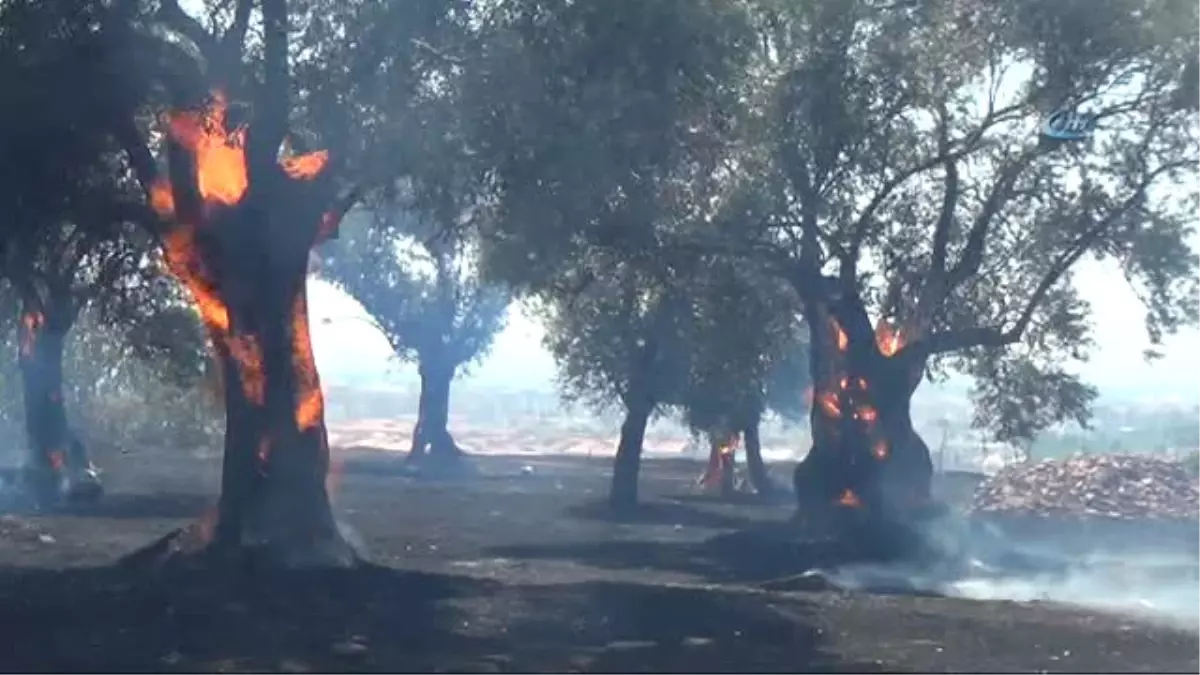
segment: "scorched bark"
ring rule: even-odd
[[[915,353],[885,343],[886,333],[873,328],[858,298],[848,294],[808,310],[811,339],[810,363],[816,388],[811,414],[812,448],[795,470],[794,480],[801,516],[809,516],[831,507],[864,509],[871,517],[904,519],[929,504],[932,464],[928,448],[911,425],[911,398],[923,374],[924,364]]]
[[[24,419],[28,442],[28,461],[33,488],[39,499],[54,499],[64,471],[84,472],[91,466],[83,445],[74,436],[69,425],[63,394],[63,360],[66,336],[73,322],[74,314],[69,302],[45,303],[27,297],[24,301],[19,331],[19,348],[18,361],[22,384]]]

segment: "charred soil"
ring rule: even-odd
[[[219,462],[158,453],[100,457],[109,494],[98,506],[50,514],[13,514],[0,519],[0,621],[7,630],[3,671],[208,671],[734,672],[1197,671],[1197,635],[1103,614],[1036,603],[987,602],[931,597],[767,590],[763,582],[788,570],[764,550],[737,544],[737,533],[761,531],[789,517],[787,504],[723,503],[689,493],[701,466],[693,461],[649,460],[643,469],[641,496],[647,505],[635,518],[611,519],[603,507],[610,465],[602,459],[473,457],[474,476],[453,480],[413,479],[400,453],[358,452],[345,456],[335,508],[350,537],[362,545],[372,563],[352,570],[215,574],[201,569],[133,570],[115,564],[119,559],[202,515],[219,481]]]

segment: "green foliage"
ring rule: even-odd
[[[64,397],[73,427],[89,441],[101,441],[124,447],[145,447],[172,450],[218,448],[223,428],[221,407],[200,388],[202,362],[185,369],[188,339],[184,335],[200,335],[197,318],[191,310],[166,312],[160,317],[164,324],[173,324],[176,334],[160,346],[151,346],[158,340],[144,337],[142,328],[157,335],[153,319],[136,329],[133,325],[113,325],[104,320],[98,312],[85,310],[70,334],[64,359]],[[0,425],[9,428],[16,438],[23,438],[21,381],[15,358],[0,359]],[[9,354],[16,354],[15,314],[7,315],[0,349]],[[202,353],[203,345],[193,343],[191,354]],[[133,339],[145,339],[144,345]]]
[[[688,379],[692,350],[689,341],[694,325],[685,284],[641,268],[599,247],[587,258],[588,268],[574,268],[560,279],[555,293],[546,292],[536,314],[546,328],[546,346],[560,366],[559,382],[568,400],[585,402],[600,410],[616,402],[630,409],[671,404]]]
[[[489,16],[478,53],[464,64],[463,100],[471,120],[473,149],[489,169],[501,197],[487,228],[486,271],[522,289],[539,292],[569,266],[592,267],[596,247],[609,248],[647,268],[664,265],[662,239],[710,213],[715,177],[738,107],[737,76],[743,75],[745,44],[753,38],[740,5],[716,0],[675,0],[614,4],[600,0],[552,4],[522,0],[499,4]]]
[[[467,365],[485,355],[495,336],[503,327],[511,297],[501,288],[480,281],[475,264],[475,247],[470,240],[432,235],[415,214],[405,213],[373,219],[361,214],[352,214],[343,226],[340,238],[323,246],[320,274],[359,301],[400,357],[425,363],[436,361],[454,367]]]
[[[810,2],[689,3],[505,3],[484,35],[478,63],[469,63],[465,98],[474,112],[477,150],[495,170],[499,215],[487,249],[490,271],[539,292],[616,260],[638,264],[641,276],[687,278],[689,260],[701,252],[736,256],[785,278],[806,299],[802,310],[809,317],[832,287],[861,296],[870,314],[902,325],[913,352],[934,376],[952,368],[976,376],[977,423],[1005,440],[1026,439],[1055,421],[1086,420],[1096,391],[1078,380],[1064,360],[1085,358],[1093,342],[1088,308],[1071,282],[1077,262],[1093,257],[1117,263],[1146,302],[1148,333],[1153,340],[1197,320],[1197,255],[1186,245],[1195,223],[1197,144],[1194,86],[1182,80],[1197,55],[1194,5],[1140,0],[978,3],[931,0],[903,4],[856,0],[818,0]],[[1100,115],[1100,129],[1087,143],[1048,143],[1037,131],[1047,115],[1066,104]],[[616,344],[607,331],[577,329],[580,339]],[[740,217],[714,218],[714,203],[744,209]],[[559,348],[587,349],[564,335]]]
[[[804,404],[804,391],[808,384],[807,354],[796,315],[799,308],[788,288],[776,278],[744,265],[731,264],[728,260],[713,260],[690,288],[693,295],[695,323],[690,377],[679,397],[686,423],[692,430],[725,433],[743,428],[756,421],[770,407],[786,418],[795,418]]]

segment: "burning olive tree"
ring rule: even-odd
[[[6,219],[0,232],[0,274],[18,304],[18,354],[28,446],[29,486],[40,501],[56,501],[64,484],[69,497],[91,498],[99,495],[99,485],[83,443],[70,428],[63,393],[63,352],[67,336],[82,308],[114,310],[138,287],[146,284],[151,272],[145,263],[150,241],[134,224],[144,215],[135,184],[121,171],[120,150],[95,116],[88,93],[94,90],[96,41],[87,28],[102,10],[82,2],[48,6],[12,1],[0,7],[0,68],[5,74],[7,94],[0,106],[2,155],[0,199]]]
[[[865,508],[874,515],[903,517],[929,502],[932,469],[928,448],[913,429],[909,402],[925,375],[951,367],[977,376],[978,422],[1009,438],[1025,436],[1064,417],[1083,420],[1096,391],[1071,374],[1066,358],[1083,358],[1090,343],[1087,307],[1071,282],[1076,264],[1090,257],[1115,264],[1145,299],[1151,339],[1197,319],[1194,299],[1196,256],[1186,243],[1193,226],[1196,170],[1195,7],[1184,3],[1102,2],[913,3],[903,6],[831,1],[761,8],[766,31],[757,63],[770,92],[759,101],[762,146],[746,156],[770,157],[783,183],[746,210],[746,220],[760,226],[730,234],[794,285],[809,329],[816,400],[811,416],[813,447],[794,475],[803,513],[817,513],[832,503]],[[1090,139],[1058,142],[1040,133],[1047,116],[1063,107],[1096,116],[1098,128]]]
[[[101,209],[76,215],[73,222],[21,232],[8,243],[3,274],[19,301],[18,340],[18,360],[29,449],[28,459],[30,486],[39,500],[56,500],[61,479],[66,478],[66,497],[91,500],[99,495],[100,485],[83,442],[70,428],[63,391],[63,357],[69,333],[81,310],[90,306],[114,316],[123,302],[133,298],[126,292],[149,282],[148,245],[133,224],[109,221]],[[79,222],[89,218],[101,218],[102,222]]]
[[[777,492],[762,459],[759,429],[763,415],[776,404],[787,414],[801,406],[807,384],[807,363],[795,369],[797,357],[806,358],[793,294],[780,280],[748,265],[709,254],[714,259],[703,267],[705,271],[691,285],[697,323],[689,380],[680,399],[685,422],[696,433],[710,437],[710,459],[701,484],[717,483],[726,496],[734,491],[733,461],[739,446],[743,442],[750,481],[757,493],[767,495]]]
[[[414,429],[410,461],[422,463],[428,460],[442,467],[462,456],[448,429],[451,382],[458,371],[486,354],[495,335],[502,329],[511,297],[501,288],[481,281],[478,274],[476,241],[450,224],[440,227],[423,222],[417,213],[388,211],[369,222],[369,216],[343,230],[338,240],[324,247],[320,273],[359,301],[400,358],[417,362],[421,384],[417,423]]]
[[[307,312],[306,283],[310,252],[318,242],[335,234],[340,218],[356,199],[355,192],[340,198],[328,151],[295,153],[289,131],[292,85],[288,55],[288,3],[284,0],[241,1],[233,8],[227,30],[215,35],[171,2],[163,2],[149,21],[163,30],[138,31],[121,5],[105,26],[109,58],[137,73],[149,71],[148,84],[125,86],[123,103],[107,121],[120,142],[157,218],[151,228],[162,244],[166,266],[187,288],[198,307],[223,378],[226,434],[220,498],[214,521],[188,531],[213,553],[254,553],[284,564],[347,564],[355,558],[335,525],[326,487],[329,459],[322,393],[312,351]],[[154,154],[159,145],[136,113],[146,103],[166,107],[162,120],[167,172],[161,172]],[[262,36],[261,51],[249,55],[244,47],[253,5],[258,5]]]

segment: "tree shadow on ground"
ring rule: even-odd
[[[780,488],[774,492],[763,494],[751,491],[739,491],[726,497],[717,492],[703,492],[670,496],[668,499],[682,503],[771,507],[777,508],[785,506],[794,505],[794,495],[791,489]]]
[[[685,574],[706,582],[731,583],[758,583],[801,574],[815,568],[830,568],[849,563],[888,559],[898,555],[896,551],[862,537],[812,537],[797,533],[788,522],[769,523],[757,522],[742,529],[719,533],[702,541],[672,541],[660,539],[613,539],[598,541],[511,545],[488,548],[488,554],[515,560],[565,560],[600,569],[621,569],[638,568]],[[820,578],[813,578],[814,588],[823,588]]]
[[[0,666],[6,672],[97,672],[346,671],[427,672],[453,665],[453,656],[495,650],[453,629],[462,622],[445,602],[457,596],[487,594],[486,582],[465,578],[400,572],[388,568],[367,566],[352,570],[257,573],[239,578],[217,577],[210,573],[182,572],[159,576],[120,567],[61,570],[0,570],[0,623],[6,626],[6,656]]]
[[[846,664],[822,650],[814,612],[795,602],[787,617],[766,605],[761,594],[692,588],[609,583],[515,586],[457,576],[408,572],[367,565],[354,570],[262,573],[235,578],[179,571],[157,575],[113,567],[53,571],[0,568],[0,620],[7,628],[6,658],[0,662],[1,672],[848,672],[879,670],[870,664]]]
[[[524,587],[521,599],[531,619],[512,625],[509,632],[526,653],[522,665],[535,671],[570,669],[586,672],[878,672],[882,669],[875,663],[847,663],[824,649],[814,605],[797,601],[789,603],[789,617],[773,609],[763,594],[713,589],[605,582]],[[572,645],[570,664],[563,664],[560,658],[551,655],[563,645]]]
[[[38,508],[27,498],[13,498],[0,509],[5,513],[24,516],[56,516],[89,517],[116,519],[182,519],[197,517],[216,502],[211,494],[155,492],[151,493],[110,493],[91,503],[77,503],[65,502],[46,508]]]
[[[606,500],[594,500],[568,506],[565,510],[568,516],[582,520],[647,525],[677,525],[685,527],[730,530],[748,527],[759,521],[746,515],[724,513],[686,504],[676,501],[667,501],[641,504],[636,510],[626,513],[618,513],[613,511]]]

